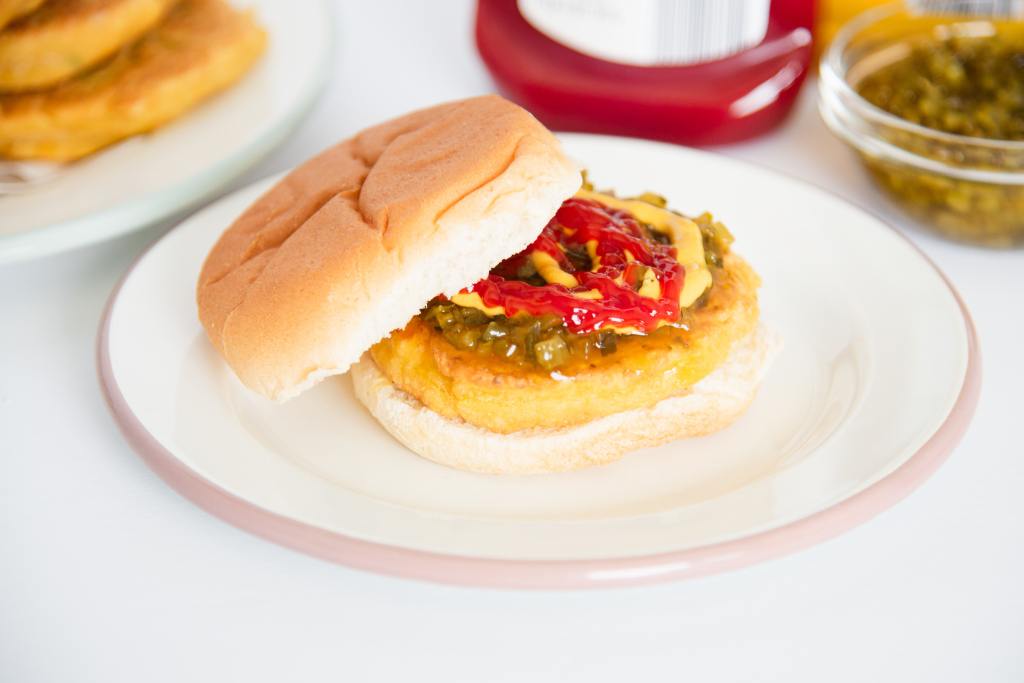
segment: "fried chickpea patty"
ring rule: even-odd
[[[236,10],[224,0],[181,0],[157,28],[101,66],[47,91],[0,95],[0,158],[72,161],[122,139],[154,129],[185,113],[213,94],[235,83],[250,67],[265,48],[266,36],[250,13]]]
[[[44,0],[0,0],[0,29],[2,29],[15,20],[35,10],[43,4]]]
[[[158,24],[177,0],[51,0],[45,6],[0,34],[0,91],[23,91],[50,87],[94,66],[135,40]]]
[[[459,350],[417,316],[407,326],[371,348],[372,359],[391,382],[439,414],[500,433],[509,433],[532,428],[556,429],[583,423],[614,413],[649,406],[671,396],[680,395],[724,362],[734,344],[754,331],[758,318],[757,289],[760,279],[743,259],[728,253],[721,268],[713,269],[713,285],[703,301],[689,309],[687,329],[664,327],[651,334],[620,337],[617,352],[553,373],[530,369],[468,350]]]

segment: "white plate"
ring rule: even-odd
[[[0,263],[30,258],[113,237],[148,226],[200,202],[246,170],[286,137],[326,82],[331,54],[331,18],[323,1],[237,0],[236,6],[253,8],[269,36],[267,51],[241,81],[175,121],[148,135],[135,137],[60,170],[55,177],[20,195],[0,196]]]
[[[340,562],[379,571],[459,583],[540,587],[631,583],[707,573],[788,552],[840,532],[898,500],[934,470],[957,442],[971,417],[980,381],[976,344],[967,313],[941,274],[912,245],[871,215],[808,185],[723,157],[655,143],[586,135],[564,135],[567,151],[590,171],[597,183],[628,194],[651,190],[668,195],[673,206],[690,213],[710,209],[736,234],[736,247],[763,275],[763,320],[783,336],[785,346],[748,413],[723,433],[632,453],[616,464],[580,472],[528,477],[499,477],[454,471],[419,458],[392,439],[355,400],[347,376],[330,380],[285,405],[275,405],[243,389],[207,341],[195,316],[194,285],[200,265],[217,234],[268,186],[268,181],[238,192],[188,219],[139,260],[112,297],[100,340],[100,365],[105,391],[123,431],[148,462],[182,492],[217,514],[268,538]]]

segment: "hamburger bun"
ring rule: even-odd
[[[706,218],[704,227],[657,204],[646,204],[646,231],[660,221],[679,230],[668,238],[692,251],[686,266],[709,275],[693,311],[650,333],[623,332],[621,345],[591,348],[557,373],[506,356],[480,356],[492,348],[456,343],[425,322],[439,293],[451,297],[487,277],[493,267],[532,244],[582,183],[581,173],[563,154],[557,139],[526,111],[498,96],[484,96],[417,111],[363,131],[300,165],[247,209],[218,240],[203,265],[197,287],[198,314],[209,338],[245,385],[273,400],[286,400],[327,377],[351,371],[355,394],[387,430],[420,456],[454,468],[492,474],[526,474],[569,470],[610,462],[630,450],[715,431],[734,421],[751,402],[777,344],[758,324],[757,273],[729,249],[731,236]],[[505,308],[481,315],[504,317]]]
[[[557,140],[527,111],[497,96],[484,96],[423,109],[365,130],[299,166],[243,213],[216,243],[203,265],[197,288],[198,314],[209,338],[246,386],[274,400],[285,400],[329,376],[346,372],[370,346],[408,323],[437,293],[453,294],[485,276],[494,265],[531,243],[560,205],[582,185],[580,172],[563,154]]]

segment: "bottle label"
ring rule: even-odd
[[[581,53],[608,61],[640,66],[686,65],[720,59],[752,47],[763,41],[767,30],[771,0],[517,0],[520,13],[533,27],[553,40]]]
[[[1024,0],[908,0],[907,4],[911,10],[920,13],[947,15],[1009,17],[1024,17]]]

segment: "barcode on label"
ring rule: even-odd
[[[957,15],[971,15],[1001,17],[1024,17],[1024,0],[908,0],[908,6],[915,12],[928,14]]]
[[[517,0],[522,16],[538,30],[553,39],[579,52],[610,61],[639,65],[683,65],[720,59],[757,45],[763,40],[767,31],[771,0]]]
[[[720,59],[756,45],[762,41],[767,30],[769,2],[751,2],[747,0],[660,0],[658,10],[658,25],[656,63],[663,64],[695,63]]]

